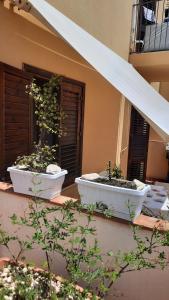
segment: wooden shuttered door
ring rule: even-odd
[[[25,92],[25,87],[30,81],[30,76],[24,72],[18,69],[12,67],[2,63],[0,65],[0,132],[0,179],[5,181],[8,177],[8,173],[6,171],[7,167],[12,165],[16,159],[18,155],[28,154],[30,152],[31,142],[31,109],[31,101],[29,97]]]
[[[131,114],[130,136],[129,141],[129,145],[128,166],[128,178],[129,180],[138,179],[142,181],[145,181],[146,177],[147,159],[148,150],[149,132],[149,125],[144,119],[137,111],[134,107],[132,107]]]
[[[68,175],[66,178],[65,185],[69,185],[74,183],[75,178],[81,175],[82,155],[82,146],[83,124],[84,98],[84,84],[67,78],[63,78],[61,84],[60,97],[61,101],[61,105],[66,115],[66,119],[65,119],[64,123],[66,130],[66,136],[62,137],[59,142],[59,158],[61,167],[68,170]]]

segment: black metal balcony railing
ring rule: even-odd
[[[133,5],[132,23],[131,38],[131,53],[138,52],[147,52],[160,51],[169,50],[169,0],[140,0],[138,4]]]

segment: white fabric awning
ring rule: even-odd
[[[46,1],[44,0],[29,0],[32,6],[30,13],[44,21],[71,46],[107,80],[130,101],[132,105],[142,113],[147,121],[165,141],[169,141],[169,103],[157,92],[150,85],[130,64],[115,53],[110,49],[64,15]]]

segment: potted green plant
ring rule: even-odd
[[[50,146],[48,142],[48,137],[51,135],[56,135],[59,139],[64,133],[63,122],[65,115],[59,104],[59,76],[54,76],[42,86],[40,86],[33,80],[31,84],[26,87],[26,92],[31,96],[34,101],[35,107],[36,122],[39,132],[38,143],[34,147],[34,152],[29,155],[18,157],[14,165],[14,166],[8,168],[13,185],[14,191],[20,193],[31,195],[37,195],[42,198],[48,199],[52,199],[60,194],[63,182],[67,171],[60,168],[56,161],[56,157],[57,145]]]
[[[119,167],[115,166],[112,170],[111,163],[110,161],[107,169],[107,173],[104,177],[97,174],[90,175],[92,174],[83,175],[82,177],[76,178],[75,182],[76,182],[78,186],[78,190],[83,204],[96,204],[103,203],[108,209],[112,210],[113,215],[122,219],[131,220],[131,218],[135,219],[141,212],[143,203],[145,199],[146,195],[150,188],[151,187],[142,183],[137,180],[131,181],[126,180],[122,177],[122,173]]]

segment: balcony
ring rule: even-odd
[[[142,0],[137,3],[133,5],[132,22],[131,38],[130,53],[142,53],[149,52],[164,51],[169,50],[169,0]]]

